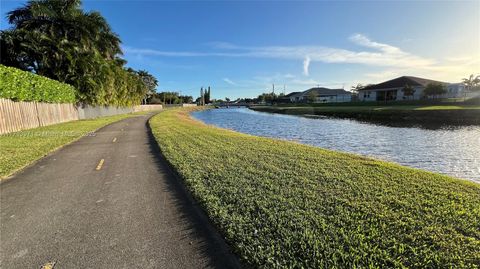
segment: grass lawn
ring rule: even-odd
[[[289,106],[287,105],[282,105],[280,106],[256,106],[252,107],[253,109],[257,108],[263,108],[275,110],[276,109],[288,110],[309,111],[316,110],[314,111],[337,112],[354,112],[377,111],[402,111],[425,110],[480,110],[480,106],[476,105],[425,105],[421,106],[417,105],[394,105],[390,106],[386,105],[374,105],[352,106],[351,105],[345,106],[339,105],[335,106],[331,105],[318,106],[300,105]]]
[[[437,106],[422,106],[414,108],[414,110],[458,110],[471,109],[476,110],[480,109],[480,106],[461,106],[449,105],[441,106],[435,105]]]
[[[160,113],[150,120],[152,130],[165,157],[184,180],[187,186],[238,255],[247,263],[255,267],[272,268],[453,268],[478,268],[480,264],[480,185],[458,179],[349,154],[331,151],[290,142],[252,136],[210,126],[194,120],[187,114],[189,110],[175,109]]]
[[[135,115],[148,113],[146,112],[138,112],[140,113],[127,114],[105,117],[95,119],[74,121],[47,126],[6,134],[0,135],[0,179],[6,177],[37,160],[60,147],[80,138],[84,135],[108,124]]]

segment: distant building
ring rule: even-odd
[[[424,90],[427,85],[431,83],[442,84],[446,87],[447,91],[448,92],[441,97],[446,98],[461,97],[465,90],[463,84],[459,83],[450,83],[410,76],[404,76],[377,84],[368,86],[360,90],[359,89],[358,98],[361,101],[389,101],[412,100],[418,100],[424,98]],[[404,89],[408,84],[413,90],[413,95],[405,95]]]
[[[452,83],[447,86],[447,92],[446,97],[449,98],[460,97],[465,94],[466,88],[464,84],[462,83]]]
[[[288,103],[292,102],[291,99],[291,97],[300,93],[302,92],[292,92],[288,94],[281,97],[277,100],[280,103]]]
[[[345,89],[330,89],[321,87],[312,88],[307,90],[303,92],[296,93],[289,96],[291,102],[295,103],[302,102],[327,103],[338,102],[352,102],[352,93],[344,90]]]

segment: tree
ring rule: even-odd
[[[200,94],[200,104],[201,106],[205,105],[205,96],[204,92],[203,87],[201,87]]]
[[[120,38],[111,29],[105,18],[97,12],[86,12],[81,9],[81,0],[30,0],[23,6],[7,13],[7,18],[13,28],[0,32],[1,63],[10,66],[16,67],[63,82],[70,84],[76,88],[79,101],[97,105],[113,104],[118,105],[127,105],[138,104],[145,95],[148,89],[137,73],[124,67],[126,61],[118,57],[122,54],[120,47]]]
[[[147,71],[143,70],[138,70],[137,73],[145,85],[147,89],[147,92],[144,98],[144,102],[146,103],[147,99],[150,99],[156,91],[156,87],[158,86],[158,80],[152,75]]]
[[[208,87],[205,91],[205,103],[207,104],[211,103],[211,99],[210,92],[211,92],[210,90],[210,86],[208,86]]]
[[[358,98],[360,90],[365,89],[363,88],[367,87],[359,83],[355,86],[351,86],[351,91],[353,92],[352,96],[352,100],[354,101],[358,101]]]
[[[317,96],[318,96],[316,91],[315,90],[311,90],[308,94],[307,99],[307,101],[312,103],[316,102],[317,98]]]
[[[425,87],[424,91],[424,95],[429,96],[433,96],[434,98],[447,92],[445,85],[438,83],[430,83]]]
[[[273,103],[278,97],[275,93],[271,92],[266,92],[268,93],[263,93],[259,95],[256,99],[256,102],[260,102]]]
[[[415,91],[415,89],[411,86],[408,84],[406,84],[402,90],[403,93],[407,98],[414,95]]]
[[[179,98],[181,101],[181,103],[189,103],[187,104],[193,103],[193,98],[194,97],[185,95],[183,96],[179,96]]]
[[[358,93],[361,89],[365,88],[365,86],[359,83],[357,85],[353,86],[351,86],[352,93],[353,91],[355,94],[359,94]]]
[[[96,54],[105,59],[110,60],[114,59],[116,55],[121,53],[119,37],[113,32],[104,18],[97,12],[84,12],[81,8],[81,0],[68,0],[64,1],[54,0],[31,0],[22,7],[7,13],[7,20],[14,26],[12,31],[7,30],[8,34],[12,40],[19,39],[24,43],[12,48],[12,55],[25,53],[25,45],[30,47],[30,51],[26,51],[29,55],[28,64],[38,74],[64,81],[68,81],[69,72],[62,71],[62,67],[69,69],[78,57]]]
[[[480,90],[480,75],[474,76],[476,75],[472,74],[467,78],[463,78],[462,81],[468,91],[473,91]]]
[[[154,93],[154,94],[150,100],[150,103],[155,103],[172,104],[191,103],[193,102],[193,98],[194,97],[185,95],[185,96],[180,95],[178,92],[168,91],[163,91],[158,93]]]

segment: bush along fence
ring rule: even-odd
[[[77,101],[75,88],[67,84],[46,78],[35,74],[10,67],[0,65],[0,134],[8,133],[33,128],[75,120],[92,118],[143,111],[163,109],[161,105],[150,105],[118,107],[114,106],[98,106],[84,105],[78,106],[74,103]]]
[[[72,103],[76,102],[76,92],[73,86],[63,83],[41,76],[14,68],[0,65],[0,98],[10,99],[16,101],[32,101],[50,103]]]

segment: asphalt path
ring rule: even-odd
[[[143,115],[116,122],[97,131],[94,136],[86,136],[46,157],[0,184],[0,268],[203,268],[239,268],[238,261],[184,188],[180,180],[175,177],[162,157],[148,126],[148,118],[152,115]]]

